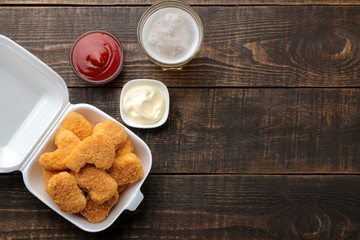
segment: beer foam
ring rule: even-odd
[[[175,64],[183,62],[192,57],[196,50],[200,40],[200,30],[194,18],[187,12],[178,8],[171,7],[167,8],[161,9],[152,14],[148,19],[144,25],[142,34],[143,38],[143,45],[149,55],[158,61],[170,64]]]

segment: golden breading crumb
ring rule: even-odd
[[[43,169],[43,178],[45,185],[45,190],[47,189],[47,185],[49,180],[50,180],[53,175],[54,177],[54,175],[59,173],[63,171],[59,171],[55,170],[55,171],[48,170],[44,168]]]
[[[59,133],[63,130],[67,130],[71,131],[81,140],[85,139],[86,138],[91,135],[93,130],[93,126],[80,114],[75,112],[72,112],[67,115],[64,119],[61,125],[58,130]]]
[[[55,170],[64,170],[68,168],[66,164],[66,161],[67,157],[74,148],[81,142],[79,138],[72,132],[67,130],[64,130],[60,132],[59,131],[56,137],[55,143],[58,148],[53,152],[47,152],[42,154],[38,160],[41,166],[46,169],[54,171]]]
[[[124,145],[125,141],[127,138],[127,134],[125,128],[119,124],[111,120],[106,120],[106,121],[96,124],[93,130],[93,134],[104,134],[110,136],[114,144],[116,150]]]
[[[112,177],[116,180],[117,184],[121,186],[130,183],[135,182],[139,180],[143,177],[144,171],[140,161],[134,153],[131,153],[124,156],[116,158],[113,165],[108,171],[111,177]]]
[[[69,214],[77,213],[84,209],[86,205],[86,198],[83,192],[78,186],[74,176],[66,172],[62,172],[52,176],[48,182],[46,190],[53,200],[56,203],[60,210],[65,212]]]
[[[105,220],[113,206],[117,203],[118,199],[119,196],[117,192],[109,199],[102,204],[99,204],[91,199],[90,197],[87,197],[87,202],[86,206],[82,211],[81,209],[80,214],[84,216],[86,218],[92,223],[97,223],[101,222]]]
[[[115,156],[116,157],[120,157],[133,152],[134,151],[134,147],[130,139],[127,139],[122,147],[117,150]]]
[[[115,154],[115,150],[111,138],[106,135],[98,134],[96,135],[92,135],[85,139],[75,147],[68,157],[66,161],[68,168],[76,172],[77,172],[86,164],[94,164],[98,168],[105,170],[110,168],[114,162]]]
[[[124,185],[119,185],[118,188],[118,193],[122,192],[123,191],[127,188],[128,184]]]
[[[80,171],[75,174],[75,176],[77,183],[83,190],[87,192],[92,200],[100,204],[110,199],[117,191],[118,187],[116,181],[105,171],[97,168],[92,165],[87,165],[80,170]]]

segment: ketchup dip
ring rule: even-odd
[[[82,79],[92,84],[97,85],[108,83],[118,76],[122,69],[124,62],[124,52],[121,44],[112,34],[102,31],[91,31],[80,36],[74,43],[71,50],[70,59],[71,65],[75,73]]]

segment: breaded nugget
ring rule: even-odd
[[[67,167],[73,171],[78,172],[86,163],[93,164],[98,168],[105,170],[110,168],[114,162],[115,154],[115,150],[111,138],[106,135],[100,134],[95,135],[91,135],[85,139],[75,147],[68,157],[66,161]]]
[[[86,206],[82,211],[81,209],[80,214],[84,216],[86,218],[92,223],[98,223],[103,221],[108,215],[113,206],[117,203],[119,195],[118,193],[115,193],[110,199],[106,201],[102,204],[99,204],[91,199],[88,195],[87,199],[87,203]]]
[[[126,140],[123,146],[119,148],[116,152],[115,157],[120,157],[133,152],[134,151],[134,147],[130,139],[126,139]]]
[[[106,121],[96,124],[93,130],[93,134],[104,134],[110,136],[114,144],[116,150],[124,145],[125,141],[127,138],[127,134],[125,128],[119,124],[111,120],[106,120]]]
[[[59,173],[63,171],[54,171],[48,170],[44,168],[43,169],[43,178],[45,185],[45,190],[47,189],[47,185],[49,180],[50,180],[53,175],[54,177],[54,175]]]
[[[125,185],[139,180],[143,177],[144,171],[140,161],[134,153],[130,153],[125,155],[121,157],[115,158],[114,164],[113,165],[108,171],[108,172],[112,178],[113,177],[116,181],[119,186]]]
[[[56,203],[60,210],[65,212],[69,214],[77,213],[84,209],[86,205],[86,198],[84,194],[77,184],[75,177],[67,172],[62,172],[52,176],[48,182],[46,190],[53,200]]]
[[[72,132],[67,130],[62,130],[64,131],[58,132],[58,133],[55,140],[55,144],[57,145],[58,149],[53,152],[47,152],[42,154],[38,160],[41,166],[46,169],[49,170],[53,171],[58,170],[64,170],[68,168],[66,164],[66,160],[71,151],[81,142],[79,138]]]
[[[83,190],[87,192],[92,200],[99,204],[101,204],[110,199],[117,191],[117,184],[115,180],[105,171],[97,168],[92,165],[87,165],[80,170],[80,171],[75,174],[75,176],[77,183]]]
[[[72,112],[67,115],[64,119],[61,125],[58,130],[60,132],[63,130],[67,130],[71,131],[81,140],[82,140],[91,135],[93,130],[93,126],[80,114],[76,112]]]
[[[127,188],[128,184],[124,185],[119,185],[118,188],[118,193],[122,192],[123,191]]]

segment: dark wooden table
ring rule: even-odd
[[[162,127],[150,130],[131,129],[149,145],[153,155],[153,164],[150,174],[142,188],[145,198],[135,212],[124,212],[111,227],[101,233],[88,233],[79,229],[52,211],[26,189],[20,172],[0,174],[0,239],[253,239],[360,239],[360,3],[356,0],[339,1],[335,0],[245,0],[231,1],[201,0],[187,1],[201,14],[206,30],[204,44],[198,56],[182,71],[164,72],[147,59],[137,43],[136,28],[141,15],[154,1],[108,0],[17,0],[0,0],[0,33],[16,41],[60,74],[68,86],[71,103],[90,103],[122,122],[119,111],[119,98],[123,85],[132,79],[149,78],[161,80],[169,88],[171,103],[169,119]],[[94,87],[78,79],[70,67],[69,52],[73,41],[84,32],[96,29],[108,31],[120,39],[125,49],[126,58],[123,72],[114,82],[100,87]]]

